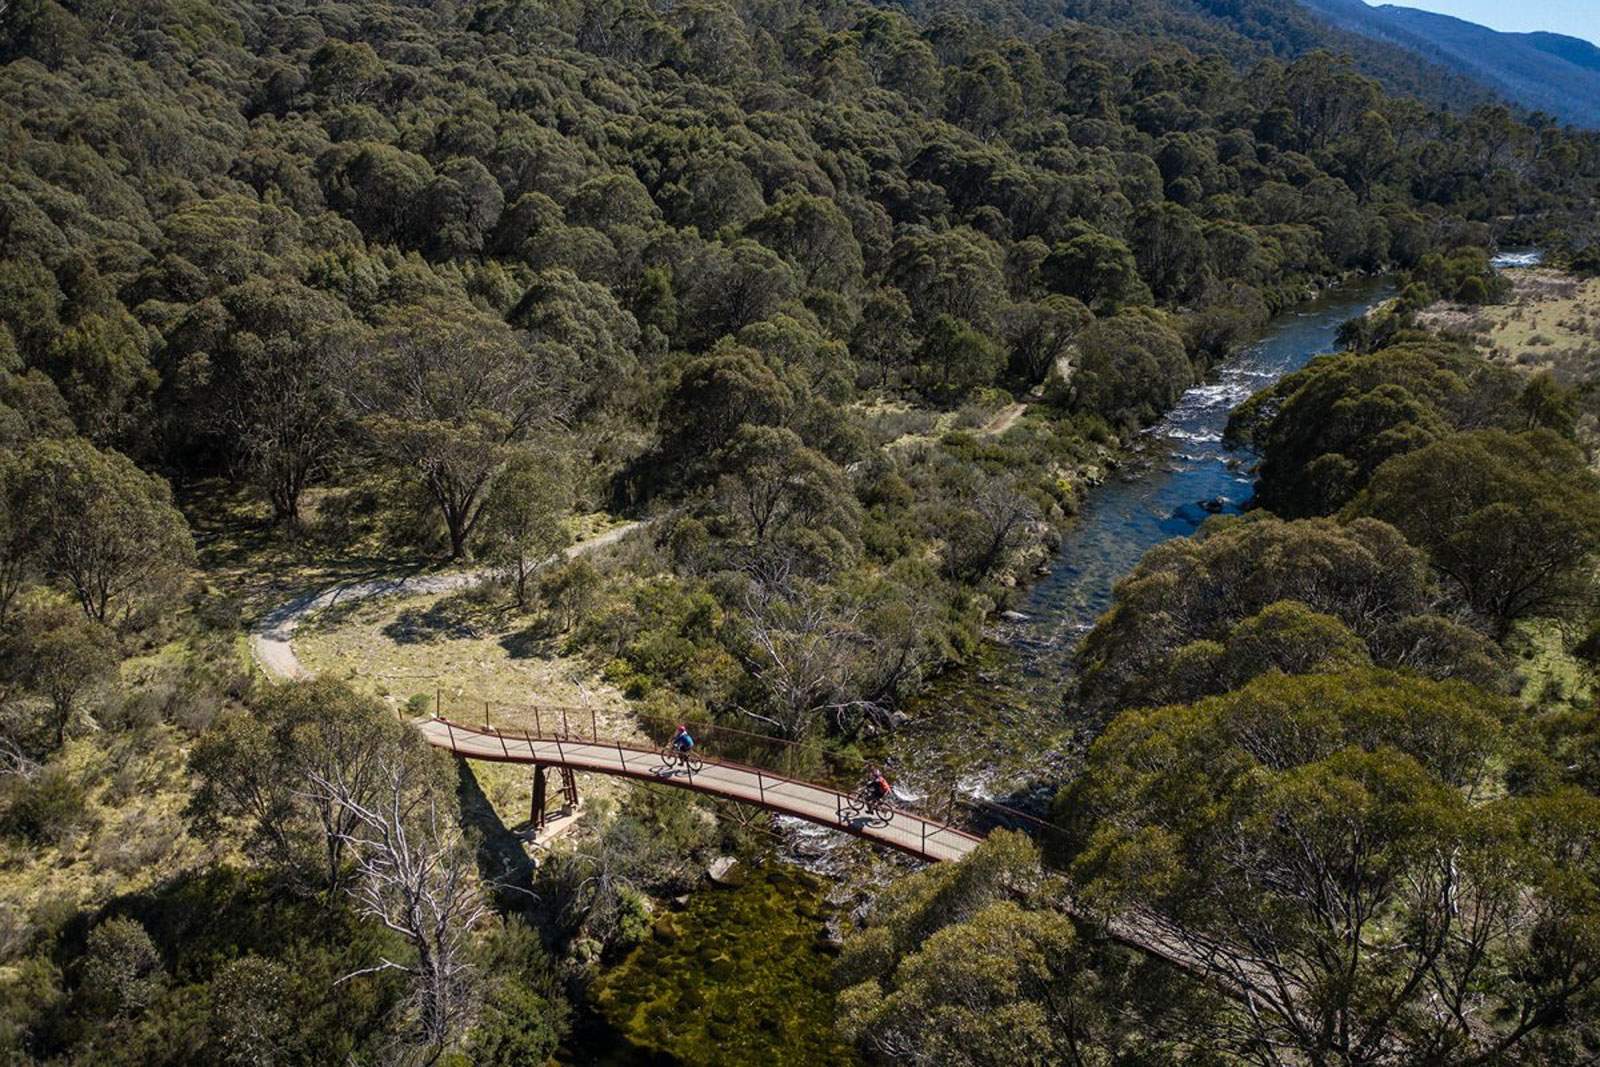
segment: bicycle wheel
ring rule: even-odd
[[[683,755],[683,764],[688,773],[692,775],[700,773],[703,769],[703,760],[691,750]]]

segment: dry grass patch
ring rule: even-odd
[[[99,907],[115,897],[145,891],[181,873],[221,858],[218,850],[189,836],[182,812],[191,792],[178,732],[169,726],[158,726],[107,740],[102,733],[73,739],[42,774],[58,775],[72,791],[81,791],[82,807],[59,813],[60,827],[40,841],[10,834],[0,837],[0,960],[25,949],[30,941],[79,909]]]
[[[1592,380],[1600,369],[1600,279],[1582,280],[1545,267],[1506,271],[1513,284],[1512,296],[1505,304],[1468,308],[1446,304],[1436,304],[1419,314],[1419,325],[1444,333],[1468,337],[1487,359],[1530,372],[1551,371],[1559,381],[1569,384]]]
[[[500,729],[531,731],[552,729],[556,714],[533,705],[591,708],[601,736],[650,744],[620,691],[603,680],[588,661],[564,650],[565,636],[552,631],[540,616],[518,613],[503,585],[488,582],[464,591],[408,597],[373,598],[314,616],[296,633],[295,649],[303,665],[316,674],[348,679],[354,686],[386,700],[401,713],[431,714],[437,705],[449,718],[476,724],[487,722]],[[505,825],[522,829],[529,818],[532,768],[511,764],[477,763],[473,769],[487,798]],[[579,788],[585,803],[599,797],[617,797],[633,786],[604,776],[580,775]],[[568,711],[573,733],[586,733],[591,729],[587,711]]]
[[[601,720],[622,729],[632,724],[621,693],[602,680],[589,662],[564,650],[565,635],[553,632],[541,616],[517,613],[500,583],[488,582],[463,591],[396,598],[371,598],[313,615],[295,636],[296,651],[305,667],[316,674],[347,679],[397,706],[415,702],[414,710],[433,712],[436,699],[447,716],[480,722],[487,701],[492,724],[533,730],[532,704],[592,707],[608,712]]]

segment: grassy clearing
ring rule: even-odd
[[[587,661],[564,652],[564,636],[549,632],[540,618],[518,613],[499,584],[490,582],[465,591],[398,598],[373,598],[314,615],[296,634],[295,650],[306,667],[317,674],[348,679],[399,707],[414,698],[432,712],[437,696],[446,715],[474,721],[480,720],[488,701],[492,723],[533,730],[535,723],[528,704],[565,705],[613,709],[623,704],[622,694],[602,680]],[[605,724],[621,728],[632,719],[618,715]]]
[[[518,612],[503,585],[487,583],[465,591],[409,597],[374,598],[313,616],[299,631],[294,644],[301,663],[316,674],[347,679],[357,688],[377,695],[398,709],[430,714],[437,704],[446,716],[471,723],[487,721],[499,728],[531,731],[552,725],[551,713],[536,714],[530,704],[593,708],[601,735],[648,743],[620,692],[600,678],[589,662],[564,650],[564,636],[548,632],[540,618]],[[531,769],[515,765],[479,764],[474,769],[487,797],[507,826],[522,826],[528,818]],[[629,786],[617,780],[585,775],[580,779],[580,797],[618,796]],[[568,713],[582,720],[583,733],[590,727],[583,713]]]
[[[1595,680],[1592,673],[1569,650],[1573,642],[1572,634],[1559,623],[1548,620],[1535,620],[1520,625],[1507,644],[1507,649],[1516,659],[1522,683],[1520,695],[1526,705],[1546,711],[1560,711],[1587,705],[1593,697]]]
[[[348,601],[310,617],[296,633],[295,651],[310,672],[350,680],[358,689],[379,696],[402,713],[433,711],[438,700],[445,715],[480,723],[488,700],[492,724],[501,728],[534,730],[539,721],[527,705],[534,703],[596,707],[602,734],[644,740],[620,695],[585,662],[562,651],[562,635],[544,632],[538,618],[517,613],[506,589],[493,583],[460,592]],[[195,487],[184,500],[209,582],[235,599],[246,622],[306,591],[368,579],[463,570],[474,566],[391,551],[383,529],[359,513],[363,497],[381,489],[369,486],[309,492],[304,507],[305,529],[298,534],[271,526],[269,510],[251,495],[211,482]],[[524,826],[529,816],[530,768],[484,763],[474,768],[483,790],[506,825]],[[604,512],[572,516],[568,526],[576,542],[585,542],[623,523]],[[579,783],[584,799],[619,793],[625,784],[602,778]],[[248,644],[241,636],[238,650],[248,662]]]
[[[8,835],[0,838],[0,956],[20,948],[39,931],[48,930],[81,908],[95,908],[116,897],[149,889],[182,871],[225,858],[229,847],[214,848],[189,836],[182,813],[190,792],[179,731],[164,725],[114,735],[107,732],[71,739],[47,773],[58,774],[82,792],[83,805],[63,805],[57,815],[61,823],[45,840],[31,841]]]
[[[871,446],[877,448],[904,448],[921,443],[933,443],[947,433],[959,430],[980,430],[1014,403],[1009,395],[997,390],[986,390],[958,409],[941,411],[912,405],[902,400],[890,400],[879,397],[853,406],[851,410]]]
[[[168,615],[146,631],[123,638],[136,651],[121,661],[116,678],[91,686],[80,698],[66,744],[29,778],[0,778],[0,814],[9,824],[0,839],[0,961],[20,951],[80,909],[95,910],[118,896],[145,891],[187,870],[237,856],[235,845],[224,841],[214,847],[189,836],[183,810],[192,791],[186,765],[189,739],[211,722],[248,668],[244,639],[227,627],[186,629]],[[39,699],[12,694],[0,710],[17,736],[29,736],[42,752],[45,711]]]
[[[1583,280],[1544,267],[1506,271],[1513,284],[1512,297],[1504,304],[1470,308],[1440,303],[1425,310],[1419,317],[1420,324],[1430,329],[1469,337],[1488,360],[1533,372],[1548,370],[1566,385],[1591,380],[1600,369],[1600,278]]]

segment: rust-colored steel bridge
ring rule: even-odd
[[[764,768],[703,756],[700,768],[692,773],[651,746],[599,737],[598,722],[591,709],[552,709],[563,728],[551,733],[530,734],[467,724],[437,716],[415,723],[429,743],[463,758],[533,765],[542,777],[545,767],[560,771],[569,804],[577,801],[572,771],[586,771],[666,784],[792,816],[894,848],[927,861],[957,861],[975,849],[983,838],[943,820],[895,806],[886,819],[866,813],[857,797],[824,785],[801,781]],[[1112,941],[1180,968],[1232,998],[1243,999],[1252,971],[1249,961],[1222,944],[1197,944],[1153,914],[1136,909],[1115,917],[1084,911],[1068,899],[1060,903],[1069,914],[1098,927]],[[1044,823],[1012,808],[986,802],[962,801],[1004,821]],[[572,735],[568,710],[590,716],[591,733],[586,737]],[[700,728],[754,737],[741,731],[701,724]],[[542,805],[542,787],[536,784],[537,804]]]
[[[666,760],[659,749],[632,742],[601,738],[596,728],[589,737],[574,737],[565,732],[528,734],[466,724],[437,716],[416,723],[428,743],[464,758],[597,773],[674,786],[746,804],[848,833],[930,861],[958,860],[976,848],[982,839],[943,820],[896,806],[880,816],[868,813],[856,796],[824,785],[798,780],[767,769],[701,755],[699,768],[691,772],[680,762]]]

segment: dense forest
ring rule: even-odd
[[[275,687],[250,670],[241,632],[259,610],[239,576],[299,556],[494,564],[510,575],[501,592],[650,713],[723,723],[792,743],[801,769],[857,770],[860,740],[894,729],[904,698],[967,657],[1125,443],[1278,310],[1355,273],[1406,272],[1401,302],[1240,413],[1234,430],[1262,452],[1261,511],[1151,554],[1082,650],[1075,704],[1096,726],[1081,780],[1063,785],[1049,841],[999,832],[973,859],[896,882],[847,941],[838,966],[843,1033],[868,1056],[911,1062],[1579,1062],[1593,1057],[1600,933],[1594,710],[1537,716],[1517,694],[1507,643],[1529,623],[1589,624],[1600,497],[1577,435],[1589,395],[1488,365],[1407,318],[1435,296],[1479,304],[1499,295],[1484,250],[1508,234],[1556,245],[1595,215],[1600,140],[1484,104],[1463,111],[1390,94],[1342,57],[1279,46],[1226,56],[1127,5],[1066,5],[1068,16],[851,2],[16,0],[0,8],[0,1041],[18,1063],[531,1063],[549,1058],[594,970],[648,932],[650,899],[685,892],[709,850],[749,847],[745,830],[642,787],[522,886],[479,877],[484,845],[457,815],[473,786],[379,699],[334,679]],[[596,511],[649,520],[644,544],[617,563],[541,565]],[[1159,931],[1187,969],[1119,949],[1132,930]],[[74,897],[51,887],[50,868],[95,868]],[[1022,401],[1028,414],[990,433],[988,416]],[[262,554],[223,551],[241,522]]]

